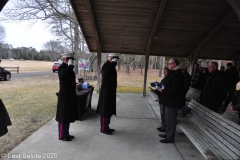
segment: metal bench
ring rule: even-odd
[[[214,112],[207,108],[202,105],[194,100],[191,100],[188,106],[192,109],[191,112],[191,116],[186,116],[178,117],[179,122],[178,123],[179,126],[185,134],[191,141],[206,159],[240,159],[240,126],[230,120],[225,118],[224,116]]]
[[[186,101],[189,102],[193,99],[193,100],[198,101],[198,100],[200,97],[200,95],[202,91],[195,89],[190,87],[186,95]]]

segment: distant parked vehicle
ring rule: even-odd
[[[12,58],[7,59],[10,61],[14,61],[16,59]]]
[[[56,62],[55,62],[52,67],[52,70],[53,72],[58,71],[58,67],[59,68],[61,64]]]
[[[0,79],[4,79],[5,81],[9,81],[11,78],[11,71],[5,68],[1,67],[0,68]]]
[[[18,60],[23,61],[25,60],[21,58],[21,59]]]

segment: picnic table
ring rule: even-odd
[[[84,114],[85,113],[90,109],[91,109],[91,101],[94,88],[95,87],[89,87],[91,88],[80,90],[82,91],[76,91],[77,99],[78,116],[78,118],[77,120],[80,120],[81,121]],[[56,94],[58,97],[58,92]]]

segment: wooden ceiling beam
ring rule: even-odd
[[[92,21],[92,26],[95,34],[96,40],[97,45],[100,51],[102,51],[102,47],[100,39],[98,29],[97,31],[97,26],[95,14],[93,13],[93,9],[92,5],[91,0],[86,0],[87,7],[89,12],[91,23]]]
[[[223,19],[219,21],[219,22],[208,34],[194,49],[190,54],[188,58],[196,59],[196,58],[200,52],[200,51],[202,48],[204,44],[208,43],[211,38],[222,28],[227,21],[229,21],[229,19],[235,15],[235,11],[234,13],[233,9],[225,15]]]
[[[160,4],[159,5],[158,11],[154,21],[153,28],[152,26],[151,32],[149,36],[148,41],[145,52],[145,64],[144,77],[143,92],[143,96],[147,95],[146,94],[146,88],[147,76],[148,64],[149,56],[151,49],[153,41],[155,35],[161,19],[164,11],[167,0],[161,0]]]
[[[233,9],[235,12],[239,20],[240,20],[240,1],[238,0],[227,0],[227,1]]]
[[[167,0],[161,0],[160,4],[159,5],[158,11],[156,16],[155,19],[150,35],[148,39],[148,41],[146,49],[146,54],[149,54],[151,49],[152,43],[158,27],[164,11]]]
[[[0,3],[0,13],[1,11],[8,1],[9,0],[1,0]]]

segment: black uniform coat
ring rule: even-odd
[[[217,70],[212,73],[209,73],[206,81],[205,86],[202,93],[202,101],[201,103],[208,108],[216,112],[218,112],[218,110],[222,105],[222,100],[223,102],[226,96],[227,91],[227,87],[226,80],[224,73],[219,71],[220,70]]]
[[[116,97],[117,79],[117,72],[115,66],[116,68],[117,63],[116,62],[112,62],[108,61],[103,65],[102,70],[102,83],[100,92],[99,97],[98,105],[97,107],[97,111],[101,116],[106,117],[111,117],[112,115],[116,115]]]
[[[184,103],[183,94],[184,96],[184,76],[181,70],[171,70],[165,78],[164,82],[162,84],[164,85],[164,89],[162,91],[160,98],[160,103],[165,106],[167,107],[176,108],[181,108],[183,103]]]
[[[73,70],[74,66],[70,65],[71,66],[66,65],[68,64],[62,63],[58,70],[58,74],[60,83],[60,88],[58,96],[57,111],[56,117],[56,121],[64,123],[69,123],[74,122],[77,118],[77,105],[76,86],[76,79],[75,74]]]
[[[8,126],[12,124],[7,111],[1,99],[0,100],[0,137],[4,135],[8,132],[7,126]]]

